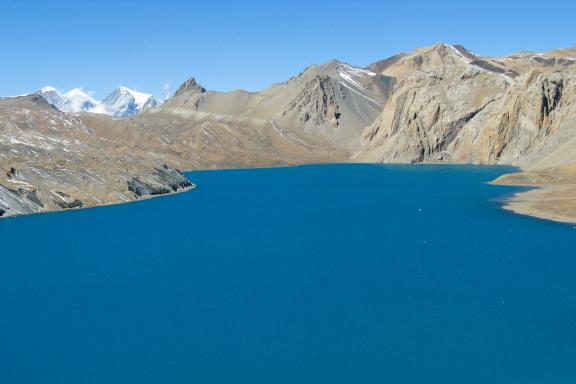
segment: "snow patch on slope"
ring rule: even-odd
[[[354,67],[344,63],[338,62],[337,69],[338,76],[343,80],[338,82],[346,88],[378,106],[382,106],[380,102],[370,97],[366,93],[370,92],[368,88],[369,78],[377,76],[375,72],[368,70]]]

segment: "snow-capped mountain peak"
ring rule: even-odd
[[[46,86],[35,93],[42,96],[51,104],[63,112],[86,112],[104,114],[117,117],[125,117],[134,115],[152,107],[159,105],[161,102],[151,95],[133,90],[122,86],[118,87],[103,100],[97,101],[91,96],[79,88],[76,88],[64,93],[51,86]]]
[[[51,104],[57,107],[62,104],[62,95],[56,88],[49,86],[42,88],[36,92],[38,94],[42,96]]]
[[[75,88],[71,90],[64,94],[65,97],[77,97],[88,98],[92,99],[93,98],[81,89],[79,88]]]
[[[132,96],[137,104],[139,105],[143,105],[147,103],[153,96],[150,94],[148,94],[136,91],[123,86],[119,87],[115,90],[123,94],[127,94]]]
[[[80,89],[76,88],[62,95],[63,97],[63,102],[59,108],[61,110],[65,112],[90,111],[97,105],[97,101],[95,100],[89,95]]]
[[[120,117],[131,116],[141,112],[146,109],[159,105],[161,103],[150,94],[140,92],[121,86],[118,87],[104,99],[100,103],[98,107],[93,111],[96,113],[102,113],[113,116]]]
[[[43,88],[36,92],[38,94],[42,96],[51,104],[63,112],[76,112],[89,111],[95,107],[98,103],[92,97],[80,89],[76,88],[68,92],[63,94],[56,88],[49,86]]]
[[[50,86],[47,86],[42,88],[37,92],[40,93],[58,92],[60,92],[54,87]]]

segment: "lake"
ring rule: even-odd
[[[0,384],[209,383],[281,384],[286,383],[467,383],[576,384],[576,231],[572,226],[516,215],[500,209],[501,200],[519,189],[485,184],[512,168],[472,166],[321,165],[274,169],[190,172],[188,177],[199,186],[191,192],[122,205],[1,220],[2,248],[0,259]]]

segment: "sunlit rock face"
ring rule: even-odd
[[[575,60],[568,56],[576,54],[573,50],[555,51],[545,54],[518,54],[502,58],[479,57],[461,47],[439,44],[372,66],[387,75],[394,76],[397,83],[381,114],[364,132],[362,138],[364,147],[352,158],[357,161],[414,163],[425,162],[448,162],[486,164],[512,164],[527,167],[544,167],[576,162],[576,151],[565,151],[567,145],[575,144],[575,79],[576,69]]]

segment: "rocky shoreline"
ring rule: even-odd
[[[125,203],[164,195],[185,192],[195,188],[194,184],[179,171],[166,165],[159,167],[132,177],[126,181],[126,187],[124,191],[119,191],[115,194],[116,198],[98,201],[79,195],[73,196],[65,192],[52,190],[46,191],[43,186],[37,187],[26,182],[24,178],[19,179],[21,187],[14,189],[0,184],[0,218],[5,218],[32,214],[92,207]]]

